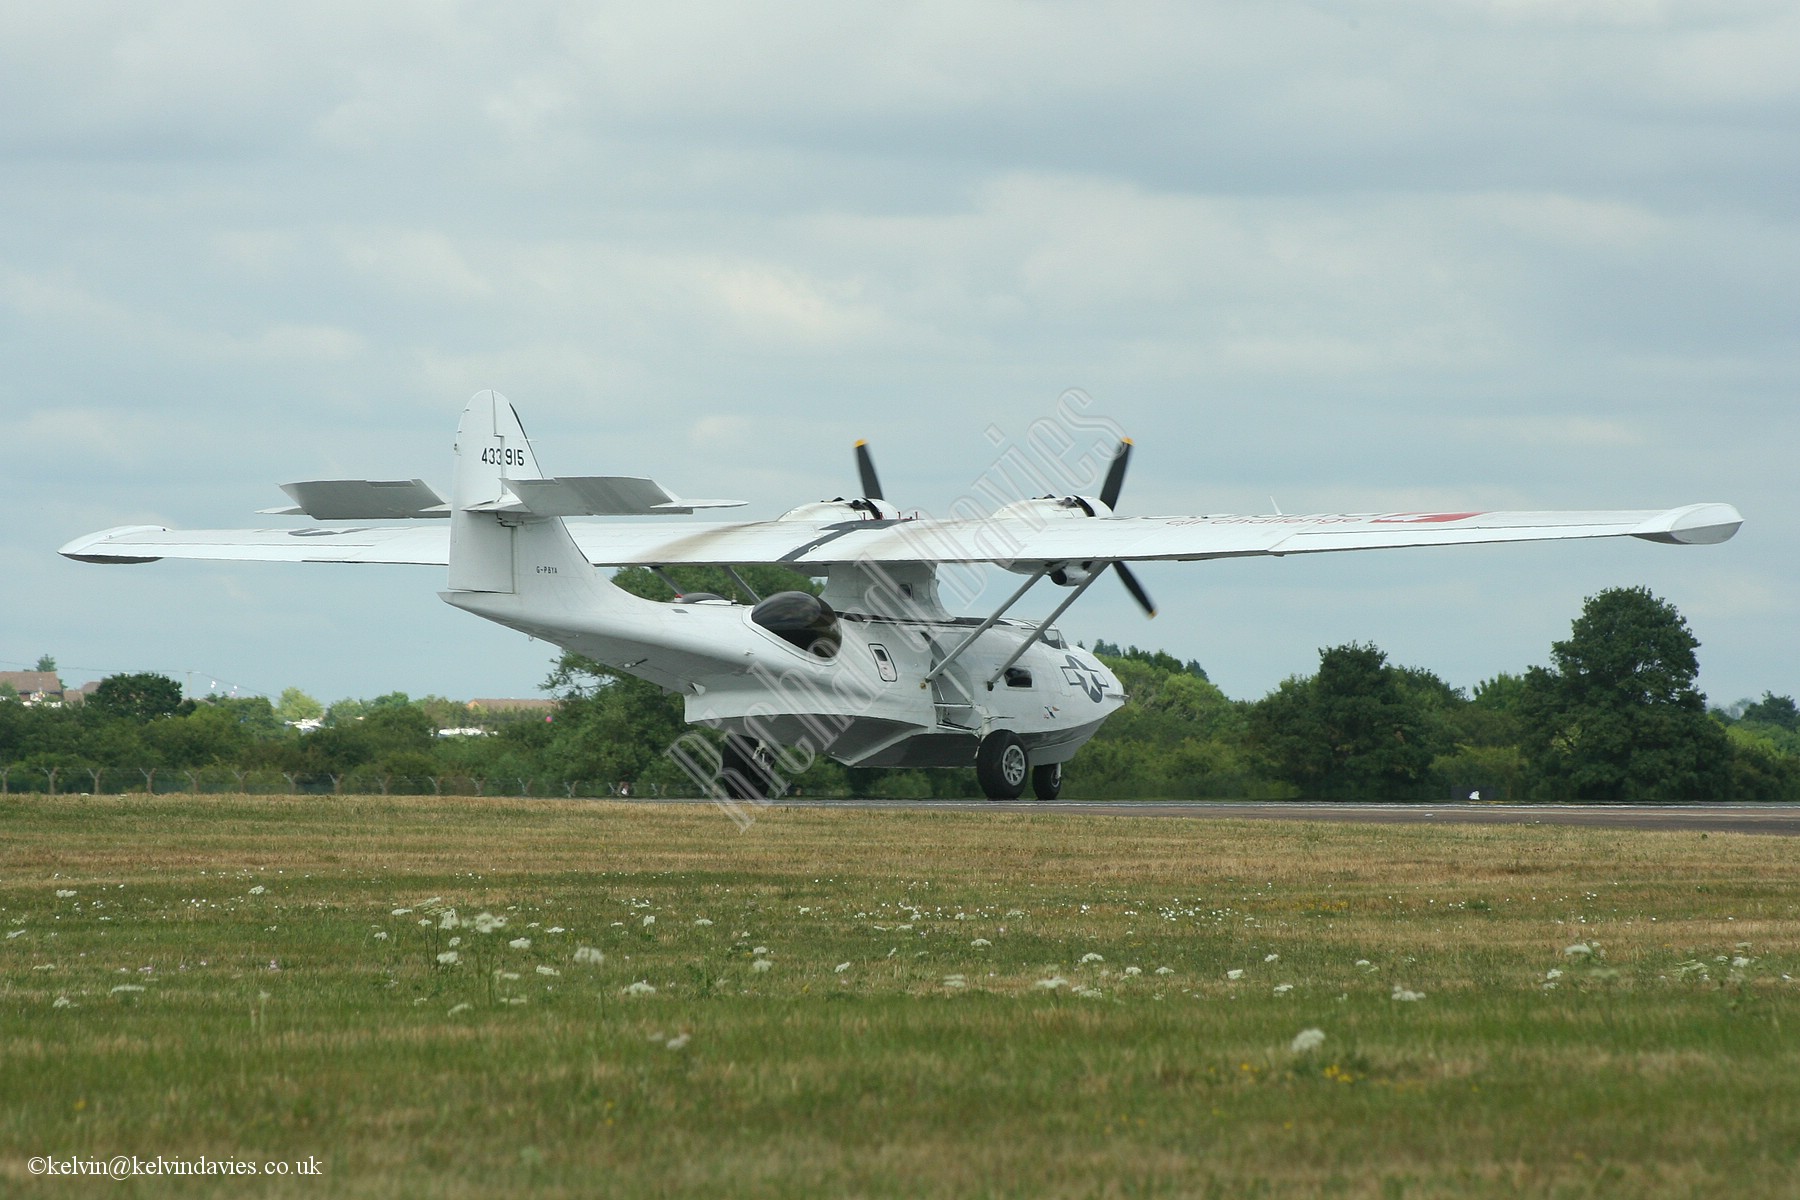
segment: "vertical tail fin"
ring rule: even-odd
[[[514,565],[516,520],[508,521],[505,507],[514,499],[506,486],[506,480],[544,478],[515,410],[506,398],[491,390],[473,395],[462,415],[455,444],[456,460],[451,502],[451,539],[448,586],[451,591],[515,592]]]

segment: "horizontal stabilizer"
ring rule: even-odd
[[[471,511],[522,513],[545,517],[691,514],[694,510],[740,506],[745,502],[733,500],[687,500],[677,497],[651,479],[635,477],[599,476],[595,477],[509,478],[502,481],[506,494],[501,499],[468,506]]]
[[[449,517],[449,511],[442,498],[422,480],[334,480],[297,482],[280,485],[295,502],[296,507],[260,510],[263,515],[305,515],[317,520],[383,520]]]

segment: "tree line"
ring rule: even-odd
[[[1617,588],[1590,597],[1566,638],[1551,645],[1548,665],[1490,678],[1466,693],[1422,668],[1393,665],[1374,644],[1352,643],[1321,650],[1317,672],[1289,678],[1260,700],[1233,701],[1212,684],[1199,663],[1101,641],[1093,650],[1117,675],[1131,699],[1070,764],[1063,795],[1070,798],[1227,798],[1416,801],[1442,800],[1684,802],[1800,800],[1800,710],[1791,697],[1773,695],[1710,711],[1696,687],[1698,641],[1674,606],[1641,588]],[[680,697],[565,653],[543,685],[557,700],[553,713],[486,714],[477,735],[440,736],[473,720],[465,706],[434,696],[415,700],[401,693],[323,706],[291,688],[275,703],[263,697],[184,699],[178,682],[157,674],[112,675],[81,705],[57,708],[0,698],[0,792],[91,791],[425,792],[524,795],[695,794],[696,787],[664,753],[686,730]],[[795,784],[808,795],[961,797],[979,794],[972,771],[857,769],[822,759]],[[630,568],[617,581],[655,600],[697,590],[732,595],[738,582],[721,572],[693,570],[665,577]],[[760,595],[808,583],[775,567],[744,573]]]

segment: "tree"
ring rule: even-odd
[[[161,717],[172,716],[183,709],[182,687],[178,681],[155,672],[111,676],[104,678],[84,706],[84,712],[98,719],[114,718],[146,723]]]
[[[1763,698],[1744,707],[1740,719],[1745,722],[1769,724],[1791,731],[1800,730],[1800,708],[1791,696],[1774,696],[1771,692],[1765,691]]]
[[[297,687],[288,687],[281,692],[275,707],[275,714],[283,724],[291,725],[323,717],[325,710],[320,702]]]
[[[44,654],[37,660],[36,671],[40,672],[55,673],[57,670],[56,660],[52,655]]]
[[[1534,667],[1527,673],[1519,713],[1531,787],[1540,798],[1638,802],[1717,800],[1730,794],[1730,747],[1722,727],[1705,713],[1704,698],[1695,687],[1698,642],[1675,607],[1641,587],[1609,589],[1587,599],[1568,639],[1552,644],[1552,667]]]
[[[1417,797],[1429,780],[1431,764],[1448,739],[1432,712],[1458,696],[1430,674],[1387,666],[1385,653],[1371,644],[1349,644],[1321,651],[1320,671],[1311,678],[1292,677],[1250,710],[1251,744],[1271,773],[1299,788],[1302,794],[1327,799],[1389,799]]]

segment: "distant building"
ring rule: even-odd
[[[59,677],[54,671],[0,671],[0,684],[9,685],[23,703],[28,705],[43,704],[59,707],[64,701],[64,689]]]
[[[486,698],[467,701],[467,707],[471,712],[484,713],[540,712],[547,716],[554,713],[558,701],[547,699],[523,699]]]

